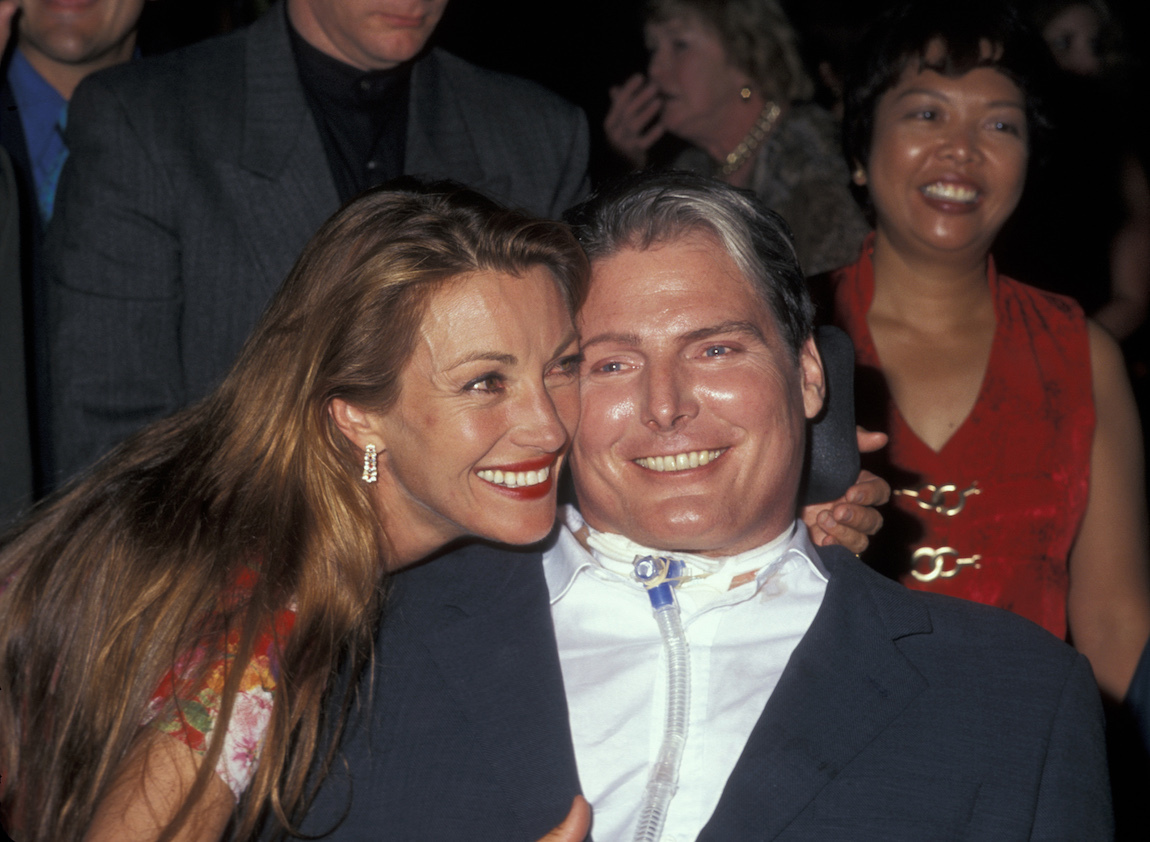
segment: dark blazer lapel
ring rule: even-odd
[[[15,172],[19,194],[22,236],[23,243],[33,243],[38,250],[43,237],[43,225],[35,198],[35,189],[31,179],[32,167],[22,124],[14,95],[6,79],[0,79],[0,140],[8,151]],[[21,258],[26,266],[29,261],[30,255],[25,255]],[[7,71],[5,63],[0,69]]]
[[[469,93],[456,90],[444,65],[445,58],[440,51],[433,49],[418,59],[412,70],[411,88],[404,173],[415,176],[448,178],[482,190],[485,179],[482,163],[467,124],[466,114],[457,97]],[[483,91],[473,91],[479,97]],[[478,107],[472,102],[472,111]]]
[[[511,808],[526,828],[551,827],[566,811],[574,794],[580,791],[565,697],[547,590],[539,552],[512,552],[476,544],[467,553],[432,562],[425,572],[435,574],[434,591],[439,594],[438,606],[429,606],[420,625],[430,630],[423,641],[458,705],[472,726],[471,732],[490,762],[490,772],[512,800]]]
[[[247,212],[241,216],[250,247],[274,288],[281,282],[299,250],[329,215],[339,207],[339,201],[322,143],[301,87],[288,33],[286,15],[281,7],[274,7],[247,30],[244,71],[246,87],[239,166],[231,185],[234,204]]]
[[[895,720],[903,709],[926,688],[926,681],[898,650],[893,641],[904,635],[931,632],[927,611],[908,597],[901,586],[862,569],[861,562],[839,548],[820,551],[830,575],[826,596],[813,624],[796,649],[734,769],[718,805],[699,840],[774,839],[860,751]]]

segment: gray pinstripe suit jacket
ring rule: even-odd
[[[71,101],[67,141],[70,151],[46,245],[50,275],[52,390],[51,425],[59,477],[74,472],[134,430],[203,396],[221,380],[246,336],[309,237],[339,204],[319,134],[299,83],[284,12],[278,6],[247,29],[164,56],[114,68],[86,79]],[[533,213],[555,217],[585,193],[588,138],[585,118],[578,109],[533,83],[478,68],[435,48],[418,59],[413,69],[405,173],[454,179]]]

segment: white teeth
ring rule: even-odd
[[[705,451],[695,451],[665,456],[642,457],[633,461],[641,467],[658,472],[673,472],[703,466],[718,457],[724,451],[720,450],[709,450]]]
[[[535,485],[539,484],[547,480],[550,474],[551,468],[545,467],[537,471],[517,472],[505,472],[501,470],[481,470],[476,473],[482,480],[510,488]]]
[[[978,197],[978,191],[973,188],[950,183],[939,182],[922,187],[922,192],[928,197],[951,201],[967,203],[973,202]]]

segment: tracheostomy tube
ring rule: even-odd
[[[659,629],[667,659],[667,700],[664,732],[659,754],[650,771],[634,838],[635,842],[656,842],[660,839],[669,806],[678,786],[678,775],[687,736],[690,701],[690,661],[688,648],[674,591],[685,572],[683,561],[670,557],[645,555],[634,558],[634,575],[646,588]]]

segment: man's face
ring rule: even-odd
[[[63,65],[103,67],[125,61],[130,57],[135,45],[135,31],[145,0],[22,0],[18,28],[20,46],[33,65],[40,69],[37,59]]]
[[[289,14],[292,24],[302,37],[319,50],[345,63],[363,70],[388,69],[412,58],[423,48],[442,16],[447,0],[289,0]]]
[[[572,467],[581,512],[590,525],[655,548],[724,556],[755,548],[778,536],[793,521],[804,452],[805,419],[814,416],[822,406],[823,373],[812,339],[805,342],[796,365],[770,311],[716,239],[701,231],[646,250],[624,250],[593,265],[591,290],[577,321],[583,342],[580,422],[573,448]]]

